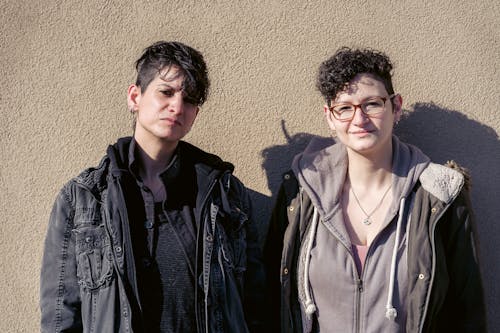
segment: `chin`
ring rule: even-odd
[[[158,137],[163,141],[166,142],[177,142],[182,139],[183,136],[174,136],[170,135],[168,136],[162,136]]]
[[[350,149],[356,152],[361,154],[373,152],[379,148],[379,145],[376,143],[378,142],[368,141],[369,140],[362,142],[356,142],[349,145],[348,146]]]
[[[181,139],[181,138],[185,136],[185,133],[177,131],[168,130],[164,130],[162,131],[158,131],[156,134],[157,137],[164,140],[173,141],[177,141]]]
[[[372,137],[366,136],[367,137],[360,138],[351,142],[350,146],[355,149],[358,150],[371,149],[375,147],[378,143],[376,139]]]

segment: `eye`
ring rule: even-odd
[[[174,95],[174,91],[171,89],[167,89],[159,91],[165,96],[168,97],[172,97]]]
[[[384,105],[384,101],[381,99],[372,99],[367,101],[363,104],[367,107],[383,107]]]
[[[348,112],[352,110],[352,106],[347,104],[343,104],[345,105],[340,105],[334,106],[334,110],[338,113]]]

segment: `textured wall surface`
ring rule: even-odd
[[[438,163],[452,158],[471,170],[473,178],[473,201],[477,217],[491,332],[500,330],[500,288],[499,284],[500,196],[500,115],[498,111],[500,91],[500,4],[497,0],[469,1],[371,1],[323,0],[279,1],[275,0],[229,1],[144,1],[136,0],[78,1],[46,0],[42,1],[4,0],[0,3],[0,105],[2,125],[0,132],[0,295],[0,332],[36,332],[39,328],[38,296],[40,260],[49,213],[57,192],[66,181],[84,168],[97,164],[107,146],[118,137],[131,134],[131,118],[126,109],[126,88],[134,79],[133,63],[144,47],[157,40],[179,40],[202,50],[209,66],[212,83],[211,94],[187,140],[236,164],[236,174],[251,188],[264,225],[282,172],[289,166],[292,157],[312,135],[329,135],[322,113],[322,101],[313,84],[318,64],[341,46],[378,48],[388,53],[395,63],[395,88],[403,95],[407,118],[399,124],[398,133],[406,140],[419,146]]]

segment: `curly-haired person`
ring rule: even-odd
[[[190,130],[208,93],[209,82],[206,64],[200,52],[179,42],[157,42],[147,48],[136,63],[137,75],[136,83],[129,86],[127,97],[129,111],[134,115],[134,132],[132,137],[121,138],[107,149],[105,156],[97,167],[88,169],[67,183],[59,193],[50,216],[41,271],[41,332],[94,332],[98,333],[139,332],[261,332],[264,273],[256,226],[252,221],[249,197],[244,185],[232,175],[233,165],[186,142],[181,140]]]
[[[393,65],[386,55],[374,50],[342,48],[320,65],[317,86],[326,102],[323,108],[326,121],[336,139],[312,140],[304,152],[295,157],[291,170],[285,174],[271,221],[265,249],[272,318],[278,318],[274,331],[289,332],[486,332],[485,311],[482,286],[473,232],[475,228],[468,193],[468,178],[453,161],[445,166],[435,164],[416,147],[400,141],[393,133],[393,126],[401,119],[402,97],[394,91],[391,78]]]

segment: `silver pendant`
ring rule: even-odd
[[[368,217],[364,219],[363,222],[364,225],[371,225],[371,223],[372,223]]]

